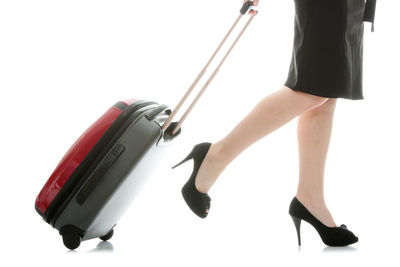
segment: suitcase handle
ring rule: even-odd
[[[171,135],[169,139],[176,134],[183,122],[206,89],[219,70],[222,65],[227,57],[250,23],[254,17],[258,13],[257,9],[255,14],[251,15],[247,22],[238,35],[229,49],[226,53],[221,61],[202,88],[185,112],[181,118],[178,123],[170,123],[196,85],[206,71],[207,68],[214,58],[217,53],[225,42],[228,37],[236,26],[245,13],[253,6],[253,1],[246,1],[240,10],[240,14],[235,21],[211,57],[203,68],[177,105],[176,106],[173,111],[164,123],[162,127],[162,130],[170,135]],[[175,128],[172,130],[166,127],[169,126]]]
[[[244,15],[245,15],[245,14],[252,5],[253,7],[253,1],[248,1],[244,3],[240,11],[241,14]]]
[[[171,110],[170,110],[168,106],[164,104],[162,104],[155,108],[151,111],[147,113],[146,113],[145,117],[150,121],[155,119],[157,116],[159,114],[165,110],[167,111],[165,112],[169,115]]]

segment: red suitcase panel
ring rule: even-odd
[[[118,117],[121,114],[122,110],[115,106],[113,106],[106,112],[83,133],[67,152],[59,163],[54,171],[40,192],[36,199],[35,203],[37,210],[44,214],[47,209],[60,190],[82,161],[111,125]],[[130,105],[136,100],[131,99],[129,100],[121,101],[123,104]]]

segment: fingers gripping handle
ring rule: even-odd
[[[249,9],[249,8],[253,6],[253,1],[248,1],[244,3],[240,11],[240,12],[242,15],[246,14],[246,13]]]

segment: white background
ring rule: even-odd
[[[239,13],[242,0],[164,1],[102,1],[98,0],[36,1],[5,0],[0,3],[1,180],[1,247],[0,266],[26,264],[49,266],[108,266],[119,265],[142,266],[268,266],[295,264],[299,266],[354,266],[357,262],[386,266],[399,264],[397,254],[399,247],[399,135],[399,40],[395,39],[400,27],[398,16],[400,5],[397,0],[378,1],[375,33],[370,33],[370,23],[365,23],[364,56],[364,100],[338,100],[326,168],[325,181],[326,202],[337,224],[345,223],[359,238],[359,243],[343,248],[331,248],[324,245],[315,230],[307,223],[302,223],[302,247],[298,249],[295,229],[288,212],[288,206],[297,189],[298,159],[296,132],[297,118],[257,142],[232,162],[211,190],[212,206],[208,217],[204,221],[191,212],[182,199],[180,189],[192,171],[192,160],[173,171],[170,167],[184,157],[197,142],[215,142],[226,135],[253,107],[263,97],[281,88],[287,76],[293,40],[294,2],[260,0],[259,12],[213,81],[183,125],[181,135],[169,148],[165,161],[156,166],[155,174],[118,225],[110,242],[86,241],[73,253],[65,248],[58,233],[43,221],[34,209],[35,197],[66,151],[87,127],[117,101],[133,97],[151,99],[174,107],[206,62]],[[195,91],[199,90],[247,19],[247,15],[241,21],[208,70]]]

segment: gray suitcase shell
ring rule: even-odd
[[[114,227],[143,187],[153,171],[156,165],[162,158],[167,145],[164,141],[161,126],[168,116],[170,109],[164,108],[164,111],[153,118],[154,112],[160,105],[151,104],[138,110],[133,114],[134,120],[91,173],[86,182],[76,189],[70,201],[51,224],[59,231],[63,237],[64,243],[68,248],[73,249],[79,246],[81,240],[86,240],[101,237],[105,240],[111,238]]]

